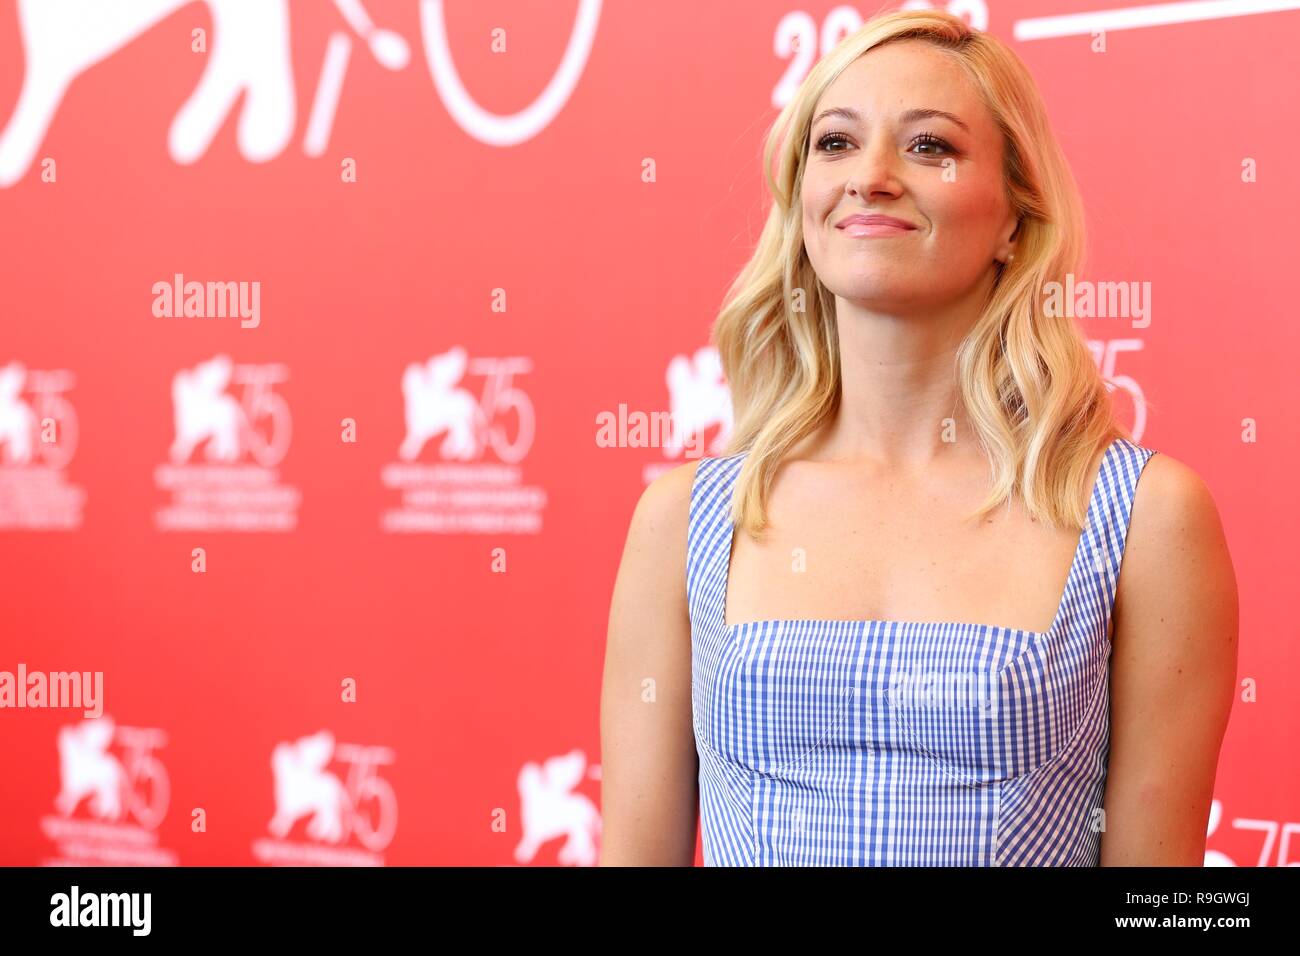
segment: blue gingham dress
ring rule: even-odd
[[[692,710],[699,765],[700,807],[705,865],[1098,865],[1109,741],[1109,644],[1107,632],[1137,479],[1153,450],[1116,438],[1105,451],[1056,620],[1046,633],[977,624],[862,620],[773,620],[725,626],[725,596],[733,531],[728,508],[744,454],[699,461],[689,511],[687,587],[692,636]]]

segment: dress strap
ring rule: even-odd
[[[734,483],[744,456],[744,452],[726,458],[702,457],[696,469],[691,495],[688,524],[687,584],[688,606],[692,622],[725,628],[725,603],[726,579],[732,536],[730,512]]]
[[[1145,464],[1157,452],[1123,438],[1115,438],[1105,452],[1093,487],[1086,524],[1067,588],[1065,603],[1072,619],[1082,615],[1099,626],[1104,631],[1113,609],[1137,483]]]

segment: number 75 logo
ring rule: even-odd
[[[1145,428],[1147,413],[1145,398],[1141,387],[1135,379],[1127,375],[1116,375],[1115,370],[1118,353],[1140,351],[1143,347],[1143,340],[1134,338],[1104,340],[1088,339],[1087,343],[1102,376],[1110,389],[1121,388],[1130,393],[1134,408],[1134,423],[1132,429],[1133,441],[1140,442]]]

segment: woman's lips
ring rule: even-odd
[[[917,231],[911,227],[905,227],[890,223],[880,222],[865,222],[855,221],[843,226],[839,227],[847,236],[857,238],[873,238],[902,236]]]
[[[845,217],[836,226],[851,237],[860,238],[890,237],[903,235],[915,231],[915,227],[907,221],[882,214],[856,214]]]

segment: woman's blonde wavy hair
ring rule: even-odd
[[[982,517],[1019,495],[1030,514],[1057,527],[1084,528],[1095,459],[1114,437],[1132,438],[1115,420],[1108,389],[1073,318],[1044,315],[1039,291],[1079,270],[1085,242],[1082,202],[1066,158],[1050,128],[1037,86],[1020,59],[996,37],[972,28],[955,16],[933,10],[887,14],[867,23],[818,62],[771,126],[763,152],[764,174],[774,200],[753,256],[730,286],[712,332],[732,395],[735,426],[724,455],[749,451],[738,476],[730,515],[736,526],[759,538],[767,523],[766,501],[782,455],[836,412],[840,396],[840,362],[834,298],[817,277],[804,249],[800,196],[812,115],[822,93],[849,64],[881,44],[907,39],[925,40],[950,53],[967,70],[1004,135],[1005,177],[1009,200],[1020,218],[1014,259],[999,268],[988,304],[956,353],[956,374],[962,402],[992,467],[992,489],[971,517]],[[803,310],[790,308],[797,289],[803,291]]]

